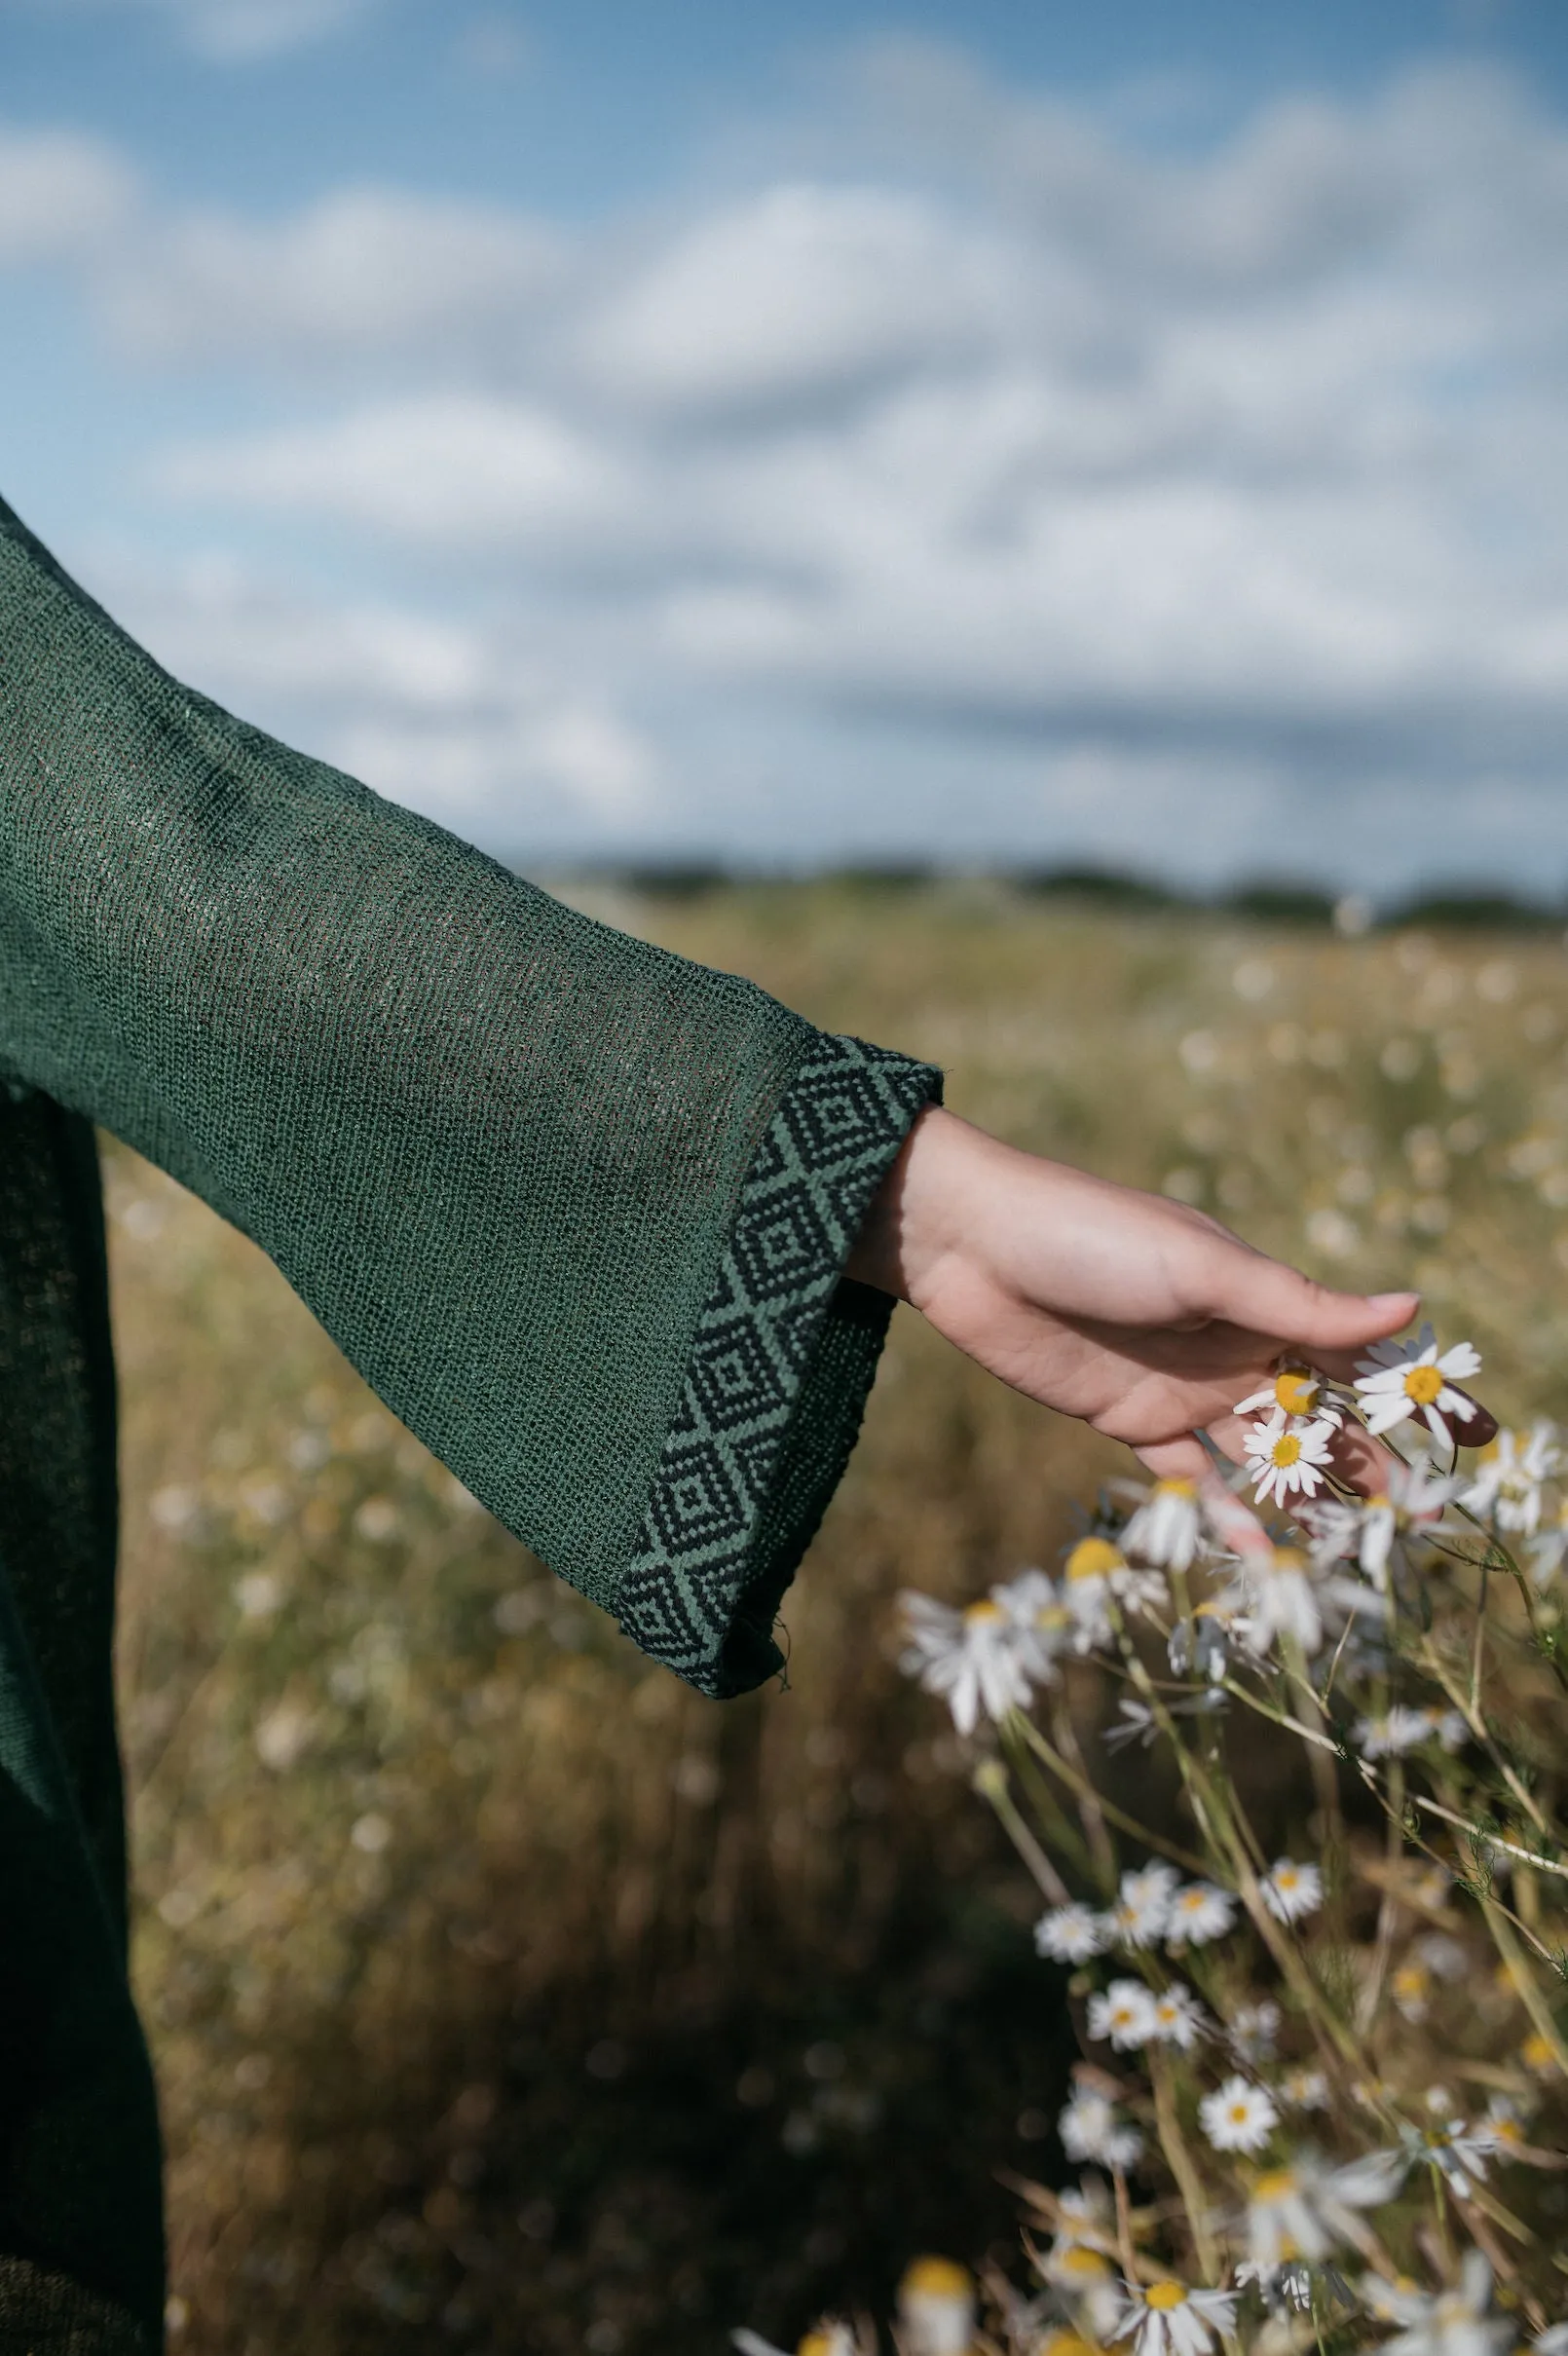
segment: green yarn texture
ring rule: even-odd
[[[87,597],[0,502],[0,1842],[9,1926],[0,1961],[0,2349],[14,2325],[41,2352],[156,2344],[162,2305],[157,2131],[149,2073],[125,1986],[122,1811],[110,1688],[115,1529],[114,1407],[93,1126],[112,1132],[189,1187],[264,1248],[381,1397],[498,1517],[675,1671],[715,1696],[746,1691],[778,1666],[771,1623],[854,1441],[891,1304],[841,1272],[864,1209],[940,1076],[927,1065],[819,1031],[754,987],[633,941],[572,911],[437,827],[246,726],[171,679]],[[22,2281],[54,2285],[36,2316],[17,2306]]]

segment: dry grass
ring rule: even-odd
[[[486,1518],[375,1402],[252,1248],[126,1154],[109,1173],[125,1421],[126,1592],[121,1664],[140,1899],[136,1972],[166,2089],[178,2348],[201,2351],[499,2349],[717,2352],[740,2319],[784,2337],[830,2295],[875,2299],[912,2246],[1008,2251],[1011,2203],[992,2171],[1047,2163],[1062,2039],[1025,1931],[1031,1901],[889,1658],[889,1597],[902,1585],[964,1593],[1062,1544],[1072,1499],[1113,1457],[1027,1407],[901,1317],[852,1472],[790,1604],[791,1686],[719,1710],[651,1668]],[[1505,1376],[1487,1395],[1504,1415],[1564,1409],[1568,1224],[1568,961],[1554,943],[1401,936],[1353,943],[1186,919],[1113,917],[968,886],[881,894],[822,885],[603,911],[706,961],[751,973],[809,1016],[945,1063],[954,1107],[1020,1141],[1204,1202],[1255,1240],[1345,1284],[1419,1281],[1442,1330],[1470,1332]]]

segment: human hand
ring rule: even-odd
[[[1014,1388],[1128,1444],[1161,1477],[1201,1477],[1211,1467],[1199,1432],[1239,1462],[1251,1419],[1236,1416],[1234,1403],[1266,1384],[1284,1354],[1348,1382],[1365,1346],[1400,1331],[1413,1317],[1419,1297],[1411,1291],[1365,1296],[1333,1291],[1257,1252],[1198,1211],[1010,1147],[938,1106],[919,1115],[858,1237],[846,1272],[911,1301],[948,1338]],[[1376,1489],[1386,1476],[1389,1452],[1352,1422],[1335,1441],[1335,1471],[1356,1488]],[[1480,1410],[1464,1428],[1467,1445],[1485,1441],[1496,1428]]]

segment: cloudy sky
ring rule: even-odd
[[[1568,37],[1562,0],[546,0],[517,9],[448,0],[0,0],[0,490],[168,666],[244,713],[525,865],[638,858],[1109,861],[1196,881],[1284,874],[1384,893],[1436,878],[1568,887]]]

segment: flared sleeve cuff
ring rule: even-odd
[[[707,1695],[724,1699],[753,1689],[783,1665],[772,1632],[782,1597],[839,1481],[855,1441],[893,1306],[892,1296],[843,1276],[844,1264],[872,1200],[921,1107],[941,1100],[942,1076],[936,1068],[846,1036],[822,1035],[782,1099],[745,1174],[714,1283],[697,1321],[679,1397],[616,1601],[619,1625],[639,1647]]]

